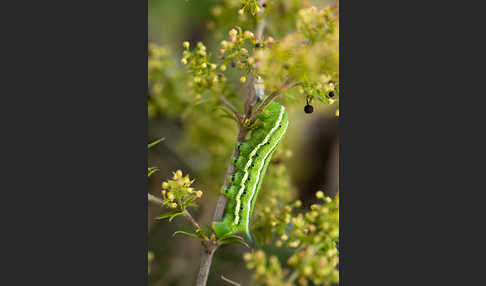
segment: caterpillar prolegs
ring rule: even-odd
[[[239,157],[234,159],[236,170],[231,179],[231,183],[229,187],[223,188],[222,193],[229,198],[224,215],[221,221],[213,222],[213,228],[217,236],[221,237],[228,234],[233,234],[241,232],[245,233],[251,242],[250,224],[254,207],[263,178],[271,158],[287,129],[288,123],[288,115],[283,106],[273,100],[264,110],[259,117],[261,124],[251,131],[250,138],[237,146],[240,153]]]

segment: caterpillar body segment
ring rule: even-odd
[[[250,138],[237,146],[240,152],[235,164],[236,170],[231,179],[231,185],[223,189],[222,193],[229,198],[222,221],[213,222],[213,228],[217,236],[221,237],[228,234],[245,233],[251,242],[250,224],[253,213],[254,206],[267,168],[273,154],[277,148],[287,129],[288,123],[288,115],[283,106],[276,102],[271,102],[259,116],[260,125],[251,131]]]

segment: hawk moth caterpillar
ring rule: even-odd
[[[269,163],[273,154],[284,136],[288,126],[288,116],[284,107],[273,100],[259,116],[260,125],[251,131],[250,138],[237,146],[240,154],[237,158],[233,158],[236,170],[230,181],[229,187],[223,187],[222,192],[228,199],[224,215],[221,221],[213,222],[213,228],[218,238],[228,234],[245,233],[249,240],[252,241],[249,224],[250,225],[254,207],[262,181]]]

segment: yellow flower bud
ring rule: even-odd
[[[171,199],[171,201],[175,199],[175,197],[173,193],[172,192],[168,192],[167,196],[170,201]]]
[[[244,76],[243,76],[240,78],[240,82],[243,83],[247,82],[246,81],[246,77]]]
[[[262,250],[258,250],[255,254],[255,258],[260,260],[264,258],[265,256],[264,252]]]
[[[254,34],[253,33],[249,31],[245,31],[244,35],[245,35],[246,38],[253,38],[254,36]]]
[[[339,117],[339,109],[337,109],[335,113],[335,116],[338,117]]]
[[[220,67],[221,71],[225,71],[226,69],[226,65],[221,65]]]
[[[206,63],[202,63],[201,66],[202,68],[206,68],[207,66],[207,64]]]
[[[184,41],[186,42],[183,42],[183,47],[187,49],[190,47],[190,43],[188,41]]]
[[[170,205],[172,208],[176,208],[177,207],[177,203],[173,203]]]
[[[237,35],[238,31],[235,29],[233,29],[229,31],[229,36],[233,36],[233,37]]]
[[[238,12],[239,15],[243,15],[244,13],[244,9],[239,9]]]
[[[280,235],[282,236],[280,237],[282,241],[286,241],[288,238],[289,237],[285,234],[282,234],[284,235]]]
[[[320,199],[324,198],[324,193],[322,191],[318,191],[316,194],[316,197]]]
[[[300,241],[298,240],[296,240],[291,242],[290,241],[289,246],[294,248],[298,246],[300,243]]]
[[[181,61],[182,64],[185,65],[188,63],[186,59],[184,58],[182,58]]]
[[[203,192],[199,190],[199,191],[196,192],[196,196],[199,198],[201,198],[203,194]]]
[[[251,260],[252,256],[251,253],[248,252],[244,254],[243,257],[245,261],[247,261]]]
[[[170,185],[166,182],[163,182],[162,184],[162,188],[167,189],[169,186]]]

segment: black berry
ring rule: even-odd
[[[328,94],[329,97],[331,98],[335,96],[335,95],[334,91],[330,91]]]
[[[264,3],[262,5],[265,9],[267,5],[268,4]]]
[[[304,107],[305,114],[306,113],[312,113],[313,111],[313,106],[312,106],[308,104]]]

